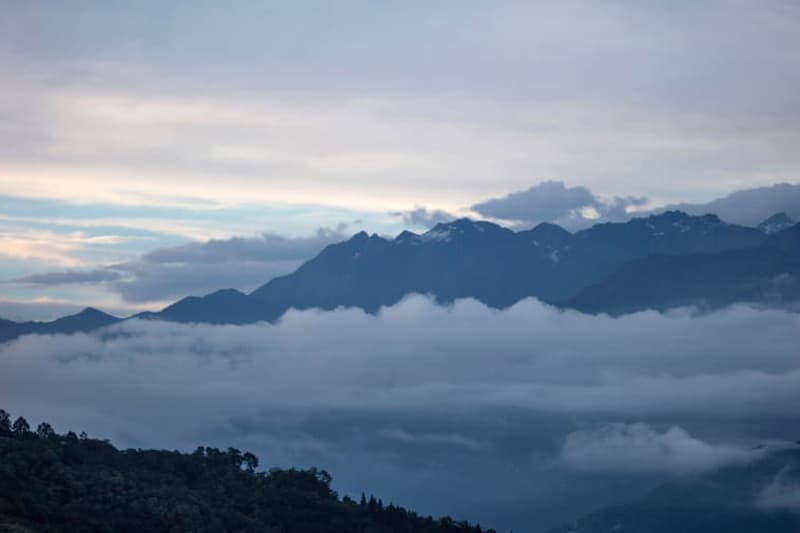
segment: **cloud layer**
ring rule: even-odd
[[[342,490],[357,494],[366,487],[429,512],[447,512],[519,529],[523,515],[534,508],[546,520],[561,521],[617,498],[636,496],[644,487],[623,479],[632,474],[644,480],[677,472],[701,471],[750,458],[744,449],[765,439],[792,439],[800,396],[800,364],[795,351],[800,315],[740,307],[696,317],[689,309],[666,315],[647,312],[618,319],[562,312],[528,299],[503,312],[466,300],[444,309],[419,296],[372,316],[356,310],[290,312],[276,325],[218,326],[129,321],[96,335],[30,336],[0,347],[0,406],[35,420],[50,420],[58,428],[83,429],[126,446],[193,447],[199,443],[255,450],[267,464],[324,465],[334,473]],[[453,491],[453,486],[493,487],[493,494]]]
[[[0,405],[33,421],[49,420],[59,429],[84,430],[122,445],[191,449],[200,443],[254,450],[266,465],[322,465],[334,473],[338,489],[356,495],[366,489],[425,512],[448,513],[517,531],[534,511],[544,527],[616,500],[635,497],[662,476],[717,467],[750,457],[742,448],[769,439],[787,439],[798,418],[795,407],[800,399],[800,362],[795,354],[800,315],[741,307],[696,317],[689,309],[666,315],[648,312],[617,319],[559,311],[530,299],[502,312],[465,299],[445,309],[422,297],[412,297],[374,317],[357,310],[290,312],[276,325],[218,326],[128,321],[96,335],[30,336],[0,347]],[[453,487],[486,487],[491,492]]]

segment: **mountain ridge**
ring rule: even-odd
[[[542,223],[528,230],[514,231],[490,222],[461,219],[438,224],[422,235],[405,230],[392,239],[361,231],[345,241],[329,245],[289,275],[276,277],[247,294],[235,289],[222,289],[203,296],[187,296],[157,312],[143,312],[129,318],[220,324],[241,324],[278,320],[288,309],[333,309],[352,306],[371,313],[396,303],[409,294],[427,294],[443,305],[461,298],[472,298],[499,310],[531,296],[553,305],[591,313],[623,314],[649,308],[658,310],[695,304],[717,307],[751,299],[758,291],[747,292],[737,285],[737,268],[752,276],[771,276],[800,273],[793,253],[800,248],[800,224],[768,235],[759,229],[726,223],[714,214],[694,216],[678,211],[668,211],[619,223],[604,223],[572,233],[554,224]],[[0,322],[0,342],[28,333],[67,333],[96,329],[121,320],[95,310],[87,311],[49,323]],[[693,293],[681,300],[681,291],[657,291],[654,275],[676,284],[694,272]],[[638,286],[629,292],[643,295],[638,301],[619,301],[620,287]],[[727,291],[728,296],[704,301],[700,296],[711,290]],[[792,284],[787,294],[790,300],[800,299],[800,294]],[[775,285],[772,292],[786,289]],[[719,276],[715,269],[730,275]],[[693,269],[692,264],[706,266]]]

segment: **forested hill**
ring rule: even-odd
[[[448,532],[476,533],[487,530],[448,518],[420,517],[415,513],[370,497],[355,501],[347,497],[341,498],[330,488],[331,476],[323,470],[282,470],[258,471],[258,458],[231,448],[225,451],[201,447],[189,454],[172,451],[140,450],[118,450],[108,442],[70,433],[59,435],[45,422],[33,431],[22,417],[12,422],[7,412],[0,410],[0,532],[190,532],[329,533]]]

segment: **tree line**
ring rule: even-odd
[[[254,454],[233,448],[225,450],[200,446],[192,454],[175,451],[134,449],[119,450],[108,441],[90,438],[86,433],[57,433],[49,423],[42,422],[34,430],[24,417],[13,418],[0,408],[0,531],[91,532],[189,532],[206,533],[229,532],[290,533],[480,533],[493,531],[447,517],[435,519],[363,494],[358,502],[348,496],[340,497],[331,487],[332,475],[321,469],[281,469],[259,470],[259,460]]]

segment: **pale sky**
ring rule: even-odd
[[[243,237],[300,238],[303,253],[360,229],[391,234],[412,223],[396,214],[419,207],[460,215],[474,214],[470,206],[550,181],[586,188],[602,201],[624,196],[648,199],[637,207],[682,202],[705,202],[736,190],[800,180],[800,5],[790,1],[506,2],[301,2],[119,1],[25,2],[0,0],[0,244],[0,298],[22,318],[31,304],[93,304],[113,310],[154,308],[179,294],[157,296],[158,284],[134,297],[108,279],[65,284],[35,284],[12,281],[49,272],[84,271],[124,263],[129,282],[149,251],[217,238]],[[237,284],[246,289],[294,266],[304,258],[300,252],[259,276],[258,265]],[[202,283],[184,290],[211,289]]]

